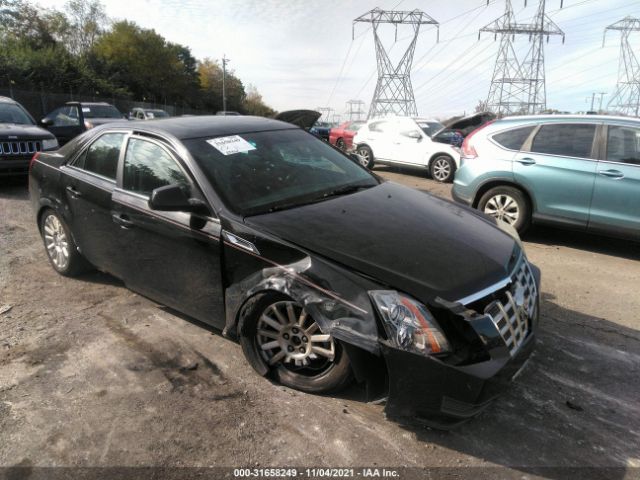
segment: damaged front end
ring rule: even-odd
[[[289,245],[244,233],[242,237],[252,239],[244,245],[226,240],[224,260],[228,283],[225,295],[227,311],[225,334],[234,336],[242,332],[243,322],[262,295],[277,291],[296,301],[313,317],[322,332],[330,335],[344,346],[357,380],[366,384],[368,400],[386,396],[386,413],[389,418],[401,422],[421,421],[439,428],[450,428],[480,412],[521,367],[532,351],[538,312],[539,271],[522,255],[512,275],[494,290],[453,303],[437,298],[426,305],[408,295],[386,288],[377,281]],[[260,374],[266,375],[269,371],[259,359],[248,359]]]
[[[426,333],[432,344],[430,349],[401,344],[394,334],[381,341],[382,351],[387,367],[389,382],[386,412],[388,416],[402,423],[418,419],[431,426],[444,429],[451,428],[475,416],[490,404],[492,399],[518,374],[530,356],[534,346],[539,313],[539,295],[540,271],[522,255],[514,272],[505,283],[488,294],[483,293],[467,302],[450,303],[438,298],[431,309],[447,341],[443,346],[429,321],[409,319],[409,330],[423,330],[422,334],[411,333],[413,337],[418,339]],[[399,325],[397,318],[391,325]],[[386,328],[394,333],[398,329]],[[406,331],[400,338],[408,337]]]

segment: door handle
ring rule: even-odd
[[[112,220],[123,228],[130,228],[134,226],[134,222],[132,222],[126,214],[119,214],[116,213],[112,214]]]
[[[70,194],[72,197],[76,198],[82,196],[82,193],[78,191],[72,186],[67,186],[66,189]]]
[[[523,165],[532,165],[536,164],[536,161],[532,158],[527,157],[516,160],[515,161]]]
[[[620,179],[624,178],[624,174],[620,171],[611,169],[609,170],[599,170],[598,173],[600,175],[614,179]]]

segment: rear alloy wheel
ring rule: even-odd
[[[372,169],[374,164],[374,158],[372,150],[366,145],[362,145],[357,148],[357,153],[359,156],[361,165],[368,169]]]
[[[52,210],[47,210],[41,215],[40,225],[40,229],[48,257],[53,268],[59,273],[66,276],[74,276],[88,269],[90,266],[78,251],[75,243],[67,227],[64,222],[56,212]]]
[[[319,393],[339,390],[351,381],[351,372],[348,359],[339,343],[328,334],[323,334],[317,324],[301,305],[284,295],[266,295],[255,307],[251,316],[243,326],[241,334],[241,345],[250,360],[259,361],[270,371],[278,382],[289,387],[312,393]]]
[[[432,160],[430,166],[430,173],[433,179],[437,181],[442,183],[446,183],[452,181],[454,176],[455,170],[455,164],[452,158],[446,155],[441,155]]]
[[[530,211],[529,204],[524,194],[516,188],[505,186],[493,188],[484,194],[480,200],[478,208],[486,214],[504,222],[512,226],[521,234],[525,232],[530,223]]]
[[[343,138],[339,138],[336,142],[336,147],[343,151],[346,151],[346,146],[345,142]]]

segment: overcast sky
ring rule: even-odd
[[[491,35],[485,33],[478,42],[477,30],[503,14],[504,0],[491,0],[487,7],[486,0],[320,0],[103,0],[108,14],[113,18],[133,20],[144,27],[154,29],[171,41],[189,46],[196,57],[220,59],[224,53],[231,59],[230,65],[244,82],[254,84],[264,96],[265,101],[278,110],[331,106],[338,113],[344,113],[348,99],[364,100],[368,109],[375,85],[376,69],[373,35],[367,24],[358,24],[352,41],[352,20],[375,7],[403,10],[421,9],[440,23],[440,40],[437,44],[435,28],[421,29],[414,59],[412,78],[419,113],[424,116],[443,117],[472,111],[477,102],[487,96],[498,45]],[[607,92],[604,103],[614,90],[617,77],[620,37],[617,32],[608,32],[604,49],[602,43],[604,28],[628,15],[640,17],[640,0],[564,0],[564,8],[560,9],[560,0],[547,0],[547,13],[566,33],[566,44],[558,37],[551,37],[546,47],[547,107],[570,111],[589,110],[592,92]],[[403,53],[411,37],[411,26],[399,28],[396,45],[391,30],[384,35],[394,60]],[[519,22],[529,21],[536,11],[538,1],[530,0],[524,9],[524,0],[511,0]],[[38,0],[41,5],[62,8],[65,2],[61,0]],[[640,51],[640,31],[631,37]],[[528,39],[522,38],[519,42],[526,46]]]

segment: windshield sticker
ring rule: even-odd
[[[238,135],[216,138],[208,140],[206,141],[224,155],[230,155],[238,153],[244,153],[256,149],[256,147]]]
[[[82,111],[86,113],[88,113],[92,110],[88,107],[82,107]]]

